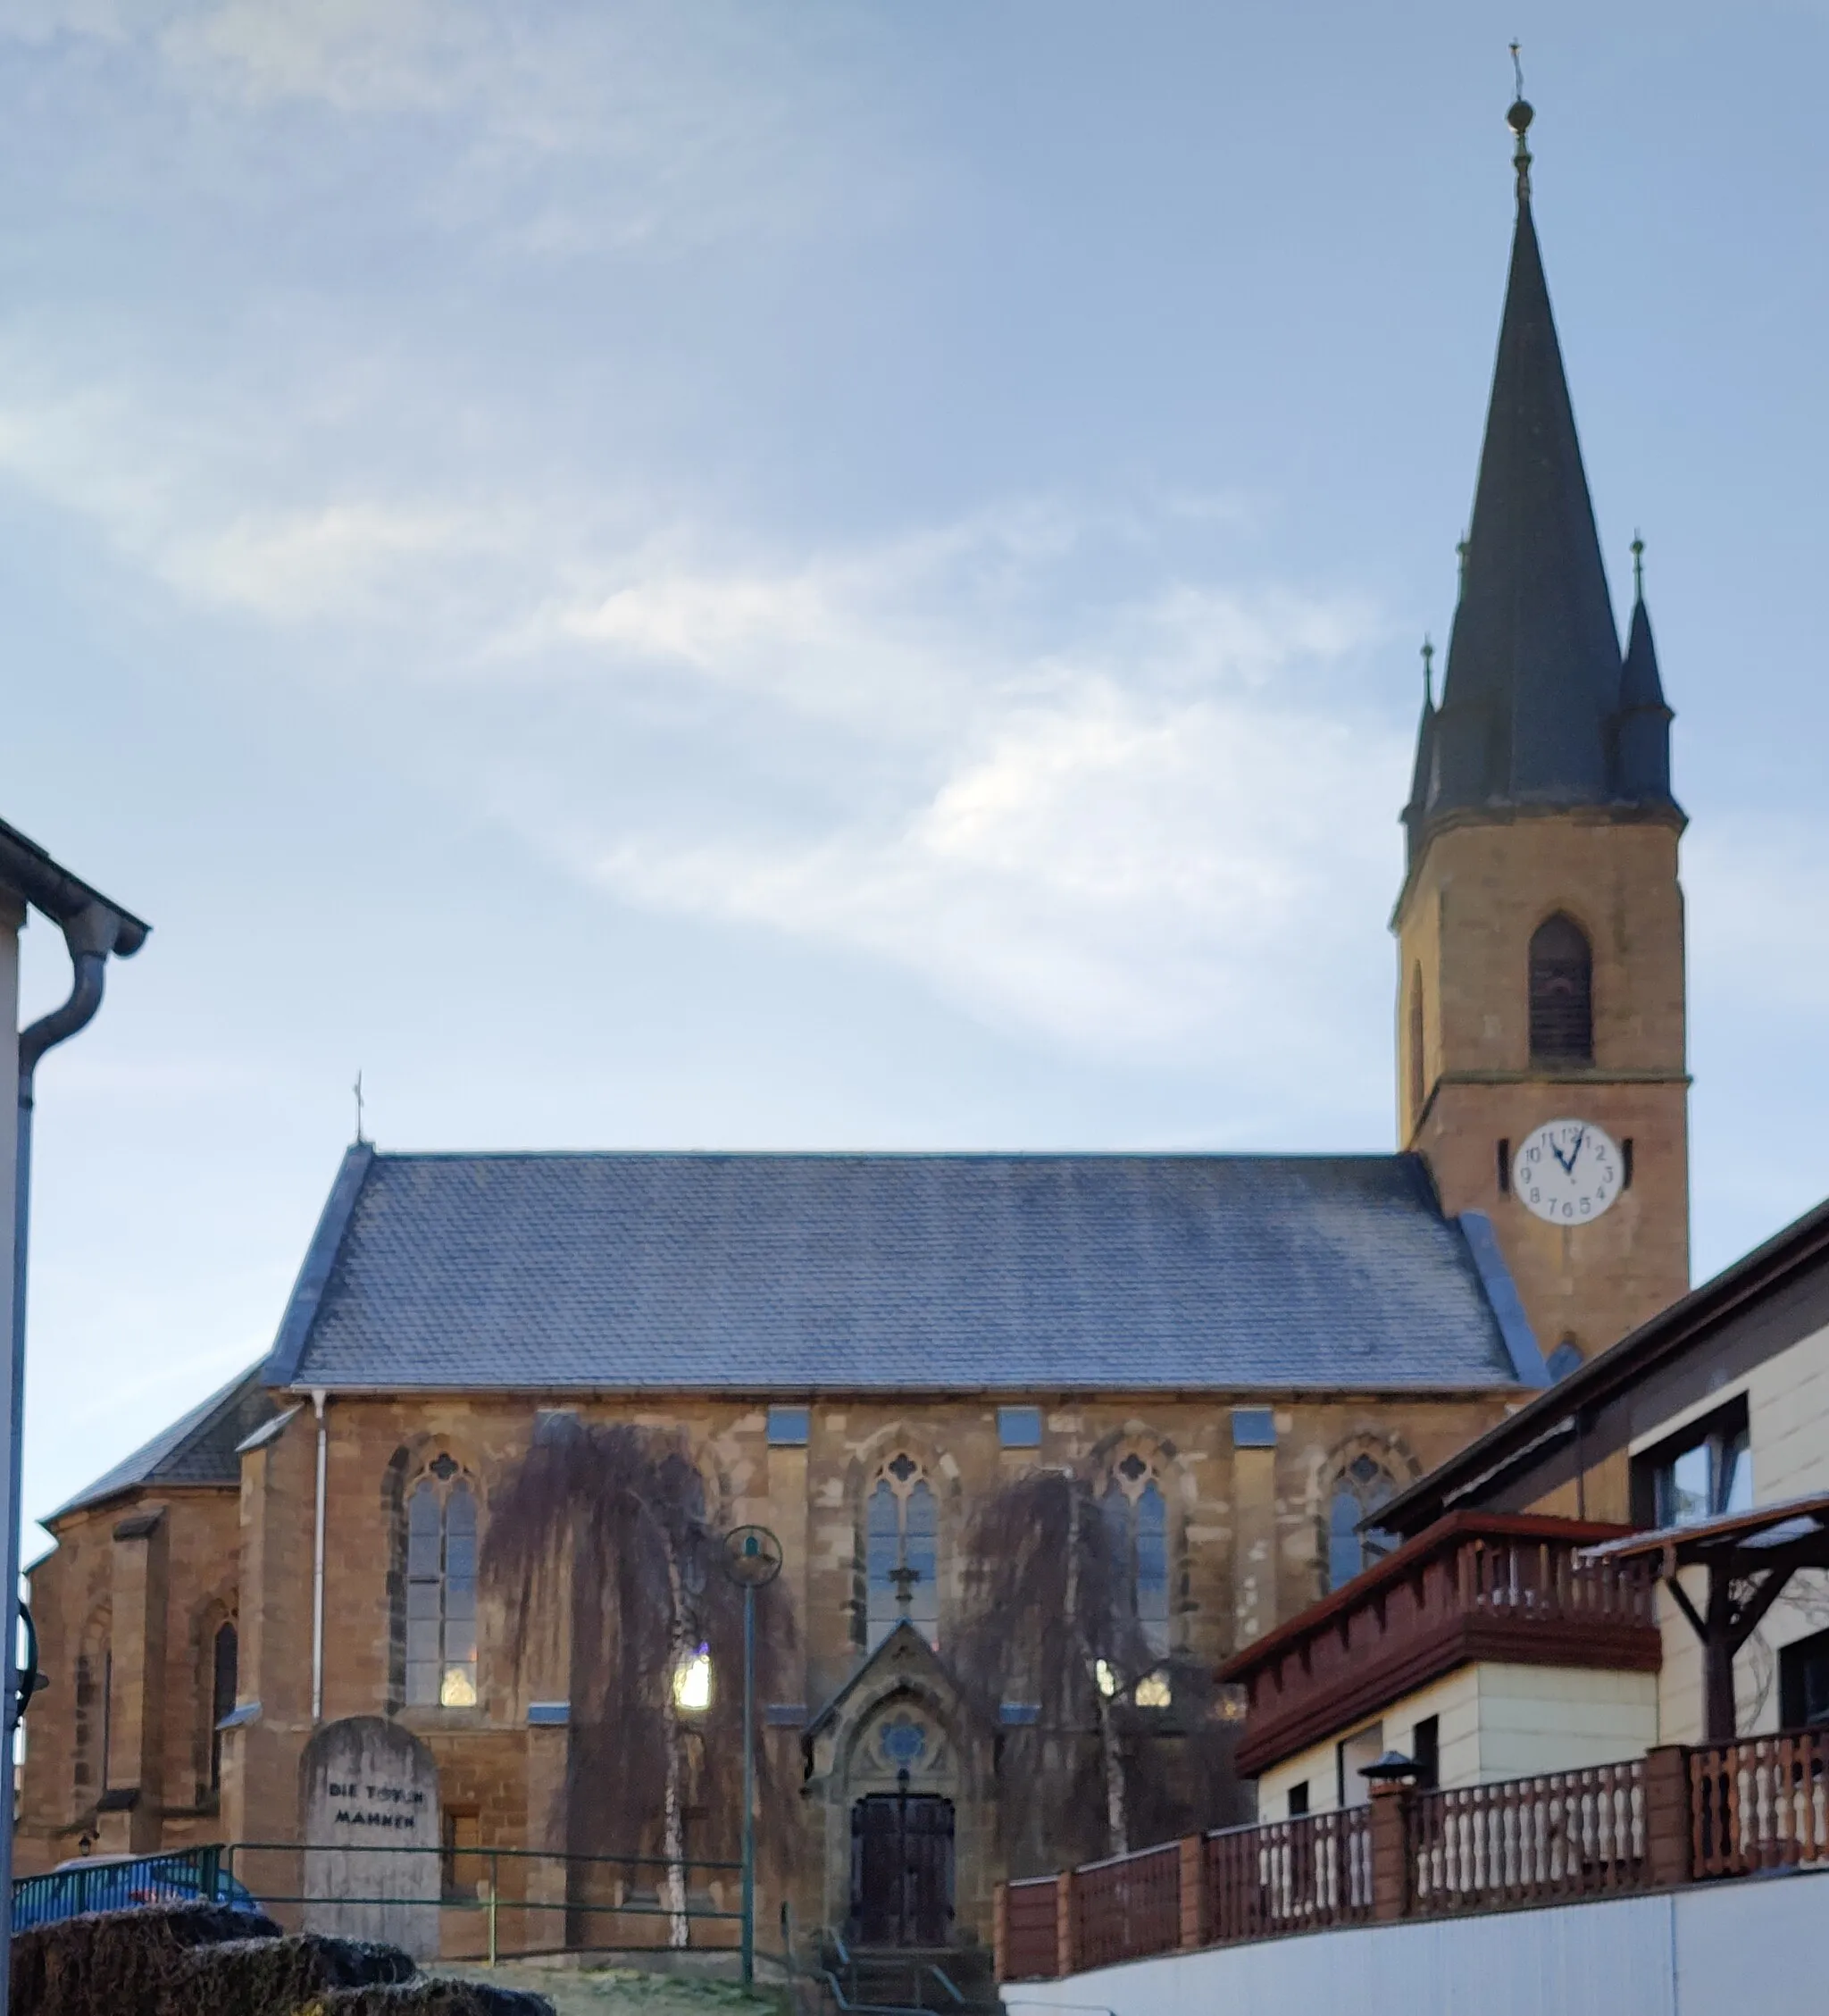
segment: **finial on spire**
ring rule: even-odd
[[[1432,660],[1435,648],[1426,632],[1421,649],[1424,684],[1424,708],[1432,706]]]
[[[1643,555],[1646,548],[1641,535],[1635,528],[1634,538],[1631,545],[1633,558],[1634,594],[1635,601],[1642,602],[1643,597]]]
[[[359,1069],[353,1089],[355,1107],[355,1145],[366,1145],[366,1137],[364,1132],[364,1098],[363,1085],[363,1075]]]
[[[1528,149],[1525,136],[1534,116],[1533,107],[1524,99],[1519,43],[1515,39],[1509,46],[1514,71],[1516,96],[1506,115],[1507,122],[1516,138],[1515,160],[1519,202],[1527,204],[1530,195],[1529,171],[1533,157]]]
[[[1465,587],[1469,540],[1465,532],[1455,547],[1457,563],[1457,591],[1464,591]]]

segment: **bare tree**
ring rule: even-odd
[[[681,1435],[619,1424],[584,1426],[565,1418],[547,1423],[525,1456],[492,1494],[481,1561],[487,1586],[506,1609],[511,1644],[522,1647],[548,1606],[563,1606],[570,1622],[572,1738],[567,1788],[567,1837],[573,1853],[616,1856],[659,1851],[671,1944],[686,1945],[689,1861],[735,1856],[740,1828],[742,1594],[721,1572],[722,1537],[708,1517],[702,1480]],[[769,1699],[792,1651],[792,1614],[777,1585],[758,1592],[757,1703]],[[758,1744],[758,1794],[765,1840],[785,1845],[792,1821],[792,1795]],[[711,1696],[703,1710],[688,1712],[680,1697],[680,1677],[701,1652],[710,1664]],[[695,1810],[704,1816],[703,1838],[689,1841],[689,1816]]]
[[[1126,1552],[1086,1478],[1058,1471],[1018,1477],[978,1505],[966,1535],[966,1615],[955,1644],[959,1675],[979,1712],[998,1733],[998,1804],[1009,1873],[1032,1873],[1245,1817],[1246,1806],[1230,1764],[1236,1730],[1221,1718],[1215,1688],[1201,1662],[1157,1653],[1138,1620]],[[1138,1705],[1143,1682],[1153,1683],[1153,1695],[1163,1706]],[[1004,1722],[1005,1704],[1015,1705],[1020,1720]]]

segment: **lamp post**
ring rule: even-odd
[[[741,1979],[746,1989],[753,1985],[755,1938],[754,1709],[755,1627],[756,1592],[777,1577],[783,1561],[780,1540],[771,1531],[759,1526],[748,1525],[735,1528],[725,1536],[722,1561],[726,1575],[743,1590],[744,1605],[741,1897]]]

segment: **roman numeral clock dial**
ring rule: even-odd
[[[1619,1147],[1604,1130],[1589,1121],[1565,1117],[1539,1125],[1521,1144],[1515,1165],[1514,1188],[1521,1201],[1538,1217],[1559,1225],[1572,1225],[1597,1219],[1613,1204],[1622,1187],[1623,1160]]]

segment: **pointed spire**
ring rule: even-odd
[[[1627,648],[1622,671],[1616,738],[1616,791],[1620,798],[1639,802],[1672,802],[1668,730],[1674,715],[1665,699],[1649,620],[1643,596],[1643,540],[1635,535],[1633,546],[1635,597]]]
[[[1433,642],[1425,635],[1421,652],[1424,673],[1424,694],[1409,798],[1401,817],[1407,832],[1409,857],[1413,860],[1421,846],[1433,768],[1435,709],[1432,693]]]
[[[1613,796],[1608,743],[1620,674],[1619,648],[1568,389],[1532,213],[1529,153],[1524,138],[1535,114],[1521,95],[1506,115],[1516,139],[1516,222],[1485,435],[1440,708],[1435,718],[1436,774],[1428,805],[1430,817],[1486,805],[1607,803]]]

